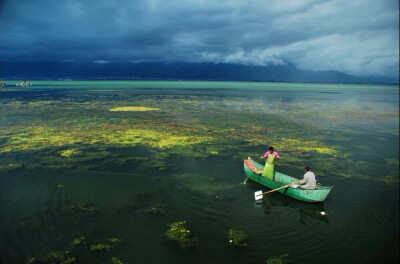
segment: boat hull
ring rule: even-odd
[[[291,183],[296,183],[299,179],[275,171],[273,181],[255,172],[262,170],[264,166],[250,159],[246,159],[244,162],[244,169],[247,176],[251,179],[268,188],[275,189]],[[301,189],[289,187],[276,191],[298,200],[308,202],[323,202],[331,191],[332,187],[320,185],[318,184],[316,189],[308,190],[310,189]]]

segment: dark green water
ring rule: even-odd
[[[124,263],[265,263],[269,258],[286,254],[290,263],[399,263],[399,86],[216,82],[149,82],[111,81],[60,82],[41,81],[28,88],[7,87],[0,90],[0,263],[23,263],[32,259],[45,259],[51,251],[60,251],[64,257],[74,258],[76,263],[112,263],[113,256]],[[260,204],[254,202],[254,192],[267,189],[251,181],[244,184],[243,158],[250,156],[257,160],[272,144],[282,157],[275,165],[277,171],[301,178],[305,164],[311,166],[321,184],[335,186],[324,204],[306,204],[276,193],[266,196]],[[163,236],[171,223],[183,220],[199,243],[195,248],[183,249]],[[232,248],[225,234],[234,226],[248,234],[248,248]],[[114,112],[109,109],[121,106],[144,106],[158,109],[153,111]],[[106,244],[111,237],[122,240],[108,251],[92,251],[90,245]],[[72,247],[73,240],[85,236],[84,245]]]

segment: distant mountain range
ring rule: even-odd
[[[132,63],[116,63],[100,61],[100,63],[86,62],[0,62],[0,80],[5,79],[31,80],[46,79],[114,79],[181,80],[248,81],[292,82],[344,83],[381,84],[399,84],[399,78],[377,77],[359,77],[336,71],[315,71],[298,69],[294,64],[288,62],[284,65],[254,66],[221,63],[217,64],[209,63],[170,63],[154,62]]]

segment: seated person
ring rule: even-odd
[[[315,175],[312,171],[311,173],[311,168],[308,166],[305,167],[305,172],[306,172],[303,177],[303,179],[299,180],[299,183],[302,185],[297,188],[304,189],[315,189],[316,187],[316,180]]]

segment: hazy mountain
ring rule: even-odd
[[[155,62],[133,63],[114,63],[102,62],[98,63],[88,62],[0,62],[0,79],[22,79],[26,80],[45,79],[154,79],[177,80],[207,80],[230,81],[264,81],[287,82],[311,82],[334,83],[384,83],[397,84],[400,80],[393,78],[359,77],[336,71],[314,71],[298,69],[294,64],[288,62],[284,65],[256,66],[250,66],[234,64],[186,63],[167,63]]]

